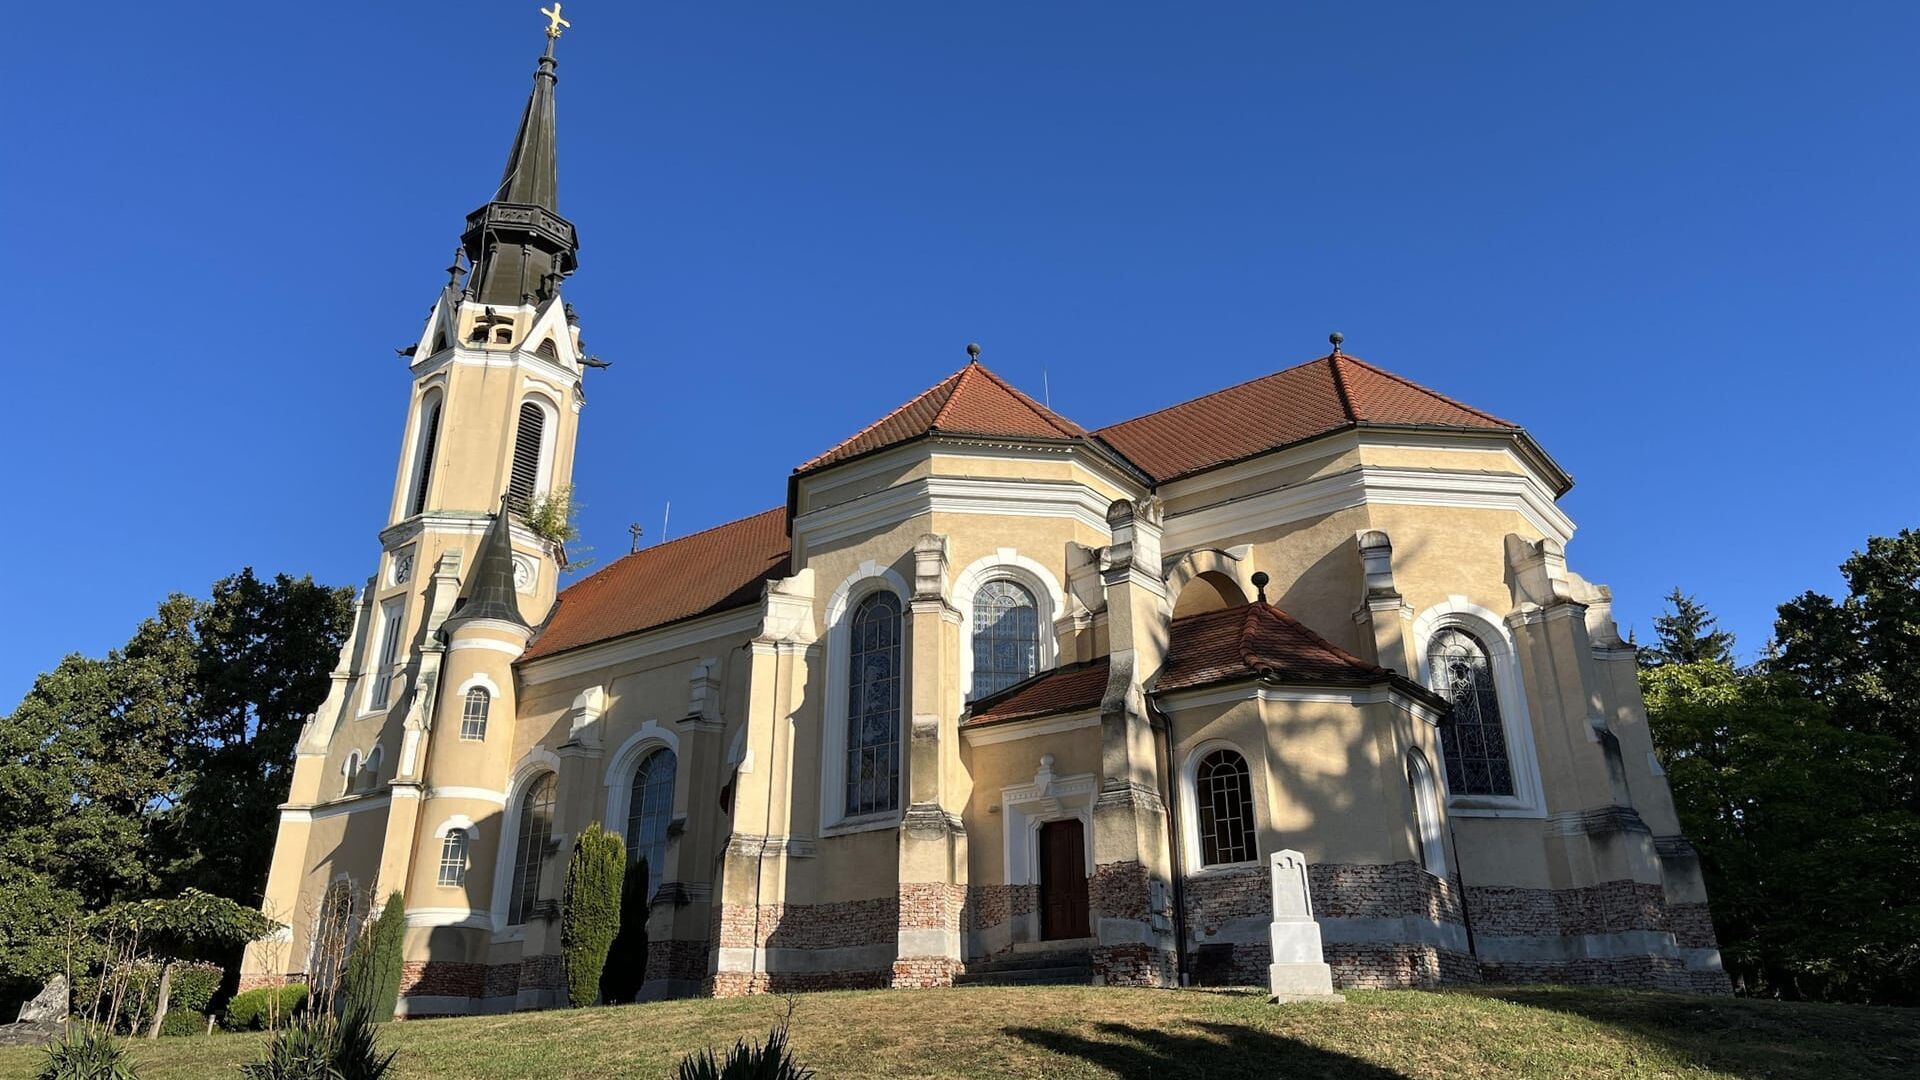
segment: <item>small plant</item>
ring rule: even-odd
[[[572,485],[563,485],[528,501],[521,516],[527,528],[553,545],[562,569],[576,572],[592,565],[593,560],[586,555],[590,548],[568,548],[579,539],[577,520],[581,504],[574,501]]]
[[[166,1037],[181,1036],[195,1036],[207,1033],[209,1019],[205,1014],[176,1008],[169,1011],[160,1024],[159,1034]]]
[[[561,945],[566,967],[570,1005],[583,1008],[598,1003],[602,975],[610,948],[619,930],[623,872],[627,858],[622,838],[593,823],[579,834],[567,870],[562,911]]]
[[[788,998],[786,1015],[770,1032],[766,1042],[748,1043],[744,1038],[738,1039],[721,1062],[711,1048],[690,1055],[681,1061],[676,1080],[813,1080],[813,1070],[799,1064],[792,1056],[788,1038],[789,1025],[795,1006],[793,999]]]
[[[71,1026],[69,1030],[47,1047],[47,1059],[38,1075],[38,1080],[137,1080],[137,1071],[124,1042],[114,1038],[111,1032],[103,1025],[85,1023]]]
[[[376,1023],[391,1021],[396,1008],[403,966],[402,952],[405,929],[404,899],[398,891],[390,895],[380,914],[368,929],[360,934],[348,957],[342,993],[346,1011],[361,1010]]]
[[[397,1050],[381,1054],[378,1044],[378,1028],[363,1010],[353,1009],[338,1017],[327,1011],[309,1008],[274,1034],[258,1060],[243,1066],[243,1075],[250,1080],[381,1080],[390,1075]]]
[[[308,986],[303,983],[292,983],[279,987],[262,987],[236,994],[228,1003],[222,1022],[226,1029],[236,1031],[271,1029],[299,1011],[308,1001]]]

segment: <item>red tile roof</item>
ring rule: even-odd
[[[1379,424],[1503,430],[1516,430],[1518,425],[1475,409],[1351,356],[1336,353],[1096,431],[1097,435],[1160,483],[1356,424]]]
[[[805,473],[934,432],[1021,438],[1067,439],[1085,436],[1085,430],[1017,390],[977,361],[972,361],[959,371],[925,391],[845,441],[799,466],[794,472]]]
[[[1158,693],[1253,677],[1265,677],[1281,682],[1369,686],[1391,678],[1393,673],[1345,652],[1270,603],[1259,602],[1176,619],[1171,623],[1168,654],[1154,687]]]
[[[1070,665],[1045,672],[975,702],[967,720],[968,724],[986,724],[1097,708],[1101,703],[1109,676],[1109,658],[1102,657],[1092,661]]]
[[[755,602],[765,580],[786,575],[789,551],[784,508],[777,508],[629,554],[561,592],[554,611],[522,659],[529,660]]]

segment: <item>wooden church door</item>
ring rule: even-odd
[[[1076,939],[1090,936],[1088,882],[1085,866],[1084,825],[1077,818],[1042,823],[1039,836],[1041,935],[1044,940]]]

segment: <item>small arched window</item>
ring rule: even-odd
[[[523,925],[533,913],[538,901],[539,879],[554,825],[556,776],[549,772],[542,775],[529,786],[520,807],[515,858],[508,910],[508,925]]]
[[[663,878],[664,858],[672,815],[677,756],[671,749],[660,748],[649,754],[637,767],[633,778],[626,835],[629,857],[634,860],[645,860],[648,873],[647,899],[651,899]]]
[[[849,658],[845,814],[851,816],[892,811],[898,808],[900,729],[901,664],[901,615],[898,597],[883,589],[861,600],[851,619],[851,644]]]
[[[1032,592],[1014,581],[1002,579],[988,582],[979,589],[974,598],[972,640],[973,656],[972,697],[977,699],[1013,685],[1033,675],[1038,668],[1039,652],[1038,606]]]
[[[1487,650],[1476,637],[1456,627],[1448,627],[1435,634],[1428,646],[1428,662],[1432,689],[1452,704],[1451,715],[1441,728],[1441,746],[1448,790],[1455,795],[1513,796],[1516,792],[1499,703]]]
[[[462,740],[482,740],[486,737],[490,707],[491,695],[485,688],[476,686],[468,689],[464,698],[460,734]]]
[[[356,750],[350,752],[343,763],[341,771],[343,779],[342,788],[342,794],[347,794],[352,792],[359,780],[361,769],[361,758],[360,753]]]
[[[377,743],[368,753],[359,771],[359,786],[366,789],[372,789],[379,781],[379,772],[383,758],[383,748]]]
[[[1440,802],[1433,773],[1424,755],[1417,749],[1408,752],[1408,770],[1414,814],[1414,821],[1423,867],[1437,876],[1446,877],[1445,849],[1440,816]]]
[[[410,514],[417,515],[425,511],[434,462],[441,419],[442,399],[436,394],[426,402],[420,445],[419,459],[416,465],[414,489],[412,493]]]
[[[469,836],[465,828],[453,828],[444,837],[439,863],[437,884],[442,887],[459,887],[464,885],[469,856]]]
[[[546,421],[546,411],[536,402],[526,401],[520,407],[510,474],[508,493],[519,506],[529,505],[536,495],[539,480]]]
[[[1207,753],[1198,764],[1195,776],[1195,793],[1202,866],[1208,866],[1250,862],[1258,859],[1250,773],[1245,759],[1237,752],[1223,748]]]

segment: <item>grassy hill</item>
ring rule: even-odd
[[[1340,1080],[1477,1077],[1596,1078],[1603,1077],[1900,1078],[1920,1077],[1920,1011],[1711,999],[1634,992],[1531,988],[1419,992],[1355,992],[1344,1005],[1269,1006],[1257,991],[1160,991],[1046,987],[828,993],[795,997],[793,1032],[797,1053],[824,1080],[851,1078],[1249,1078],[1304,1077]],[[400,1048],[399,1075],[411,1078],[667,1078],[681,1055],[702,1046],[762,1035],[786,1008],[781,998],[706,1000],[394,1024],[384,1038]],[[218,1035],[138,1044],[142,1079],[230,1077],[259,1051],[260,1035]],[[32,1077],[42,1052],[0,1049],[0,1078]]]

